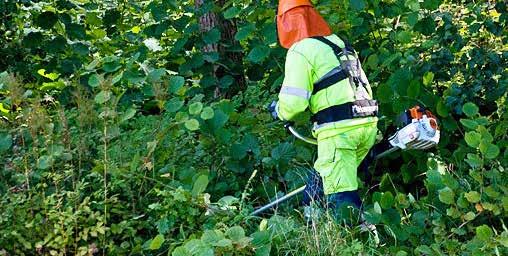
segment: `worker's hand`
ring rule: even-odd
[[[277,101],[273,101],[268,107],[269,108],[267,108],[271,115],[274,120],[279,120],[277,110]]]

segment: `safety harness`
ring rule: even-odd
[[[314,83],[313,87],[312,96],[320,91],[329,87],[345,79],[349,79],[349,83],[355,93],[355,101],[329,107],[318,112],[313,115],[312,121],[319,125],[327,123],[356,118],[372,116],[376,116],[378,112],[378,105],[376,100],[372,100],[367,88],[369,85],[368,81],[364,74],[354,49],[347,41],[342,39],[345,45],[344,49],[340,47],[324,37],[318,36],[312,38],[318,40],[332,48],[334,54],[341,65],[334,68]],[[348,59],[345,61],[340,58],[344,56]],[[355,57],[349,60],[349,56]]]

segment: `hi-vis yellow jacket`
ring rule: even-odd
[[[276,107],[280,119],[285,120],[291,120],[297,115],[309,108],[312,114],[329,107],[355,101],[356,86],[348,79],[344,79],[324,89],[317,91],[313,96],[313,84],[335,67],[340,66],[340,64],[332,49],[327,45],[313,38],[307,38],[293,44],[287,53],[285,65],[285,77],[280,91],[278,104]],[[367,125],[371,125],[377,122],[377,117],[366,117],[345,120],[317,125],[316,123],[313,128],[313,133],[319,141],[335,135],[339,133]],[[344,48],[345,44],[337,35],[332,35],[324,37],[340,47]],[[371,85],[367,85],[367,98],[372,99]],[[345,55],[340,60],[347,60]]]

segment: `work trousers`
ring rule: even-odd
[[[323,191],[325,195],[330,195],[335,193],[358,190],[357,169],[360,164],[376,141],[377,128],[376,123],[372,123],[339,133],[335,136],[332,136],[318,141],[318,158],[315,163],[314,167],[321,177],[323,185]]]

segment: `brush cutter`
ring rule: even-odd
[[[416,106],[404,112],[399,118],[399,122],[402,128],[401,128],[393,135],[389,137],[387,141],[381,142],[387,145],[380,145],[380,148],[388,148],[380,153],[375,153],[372,157],[374,161],[396,151],[399,149],[404,150],[409,150],[413,149],[418,150],[423,150],[431,148],[438,144],[440,137],[440,131],[438,126],[436,117],[429,111],[420,106]],[[304,185],[275,200],[272,202],[255,210],[251,215],[257,215],[299,194],[305,190],[306,186]],[[291,123],[286,123],[285,128],[297,138],[309,144],[317,145],[317,141],[315,139],[307,137],[301,134],[295,129]]]

